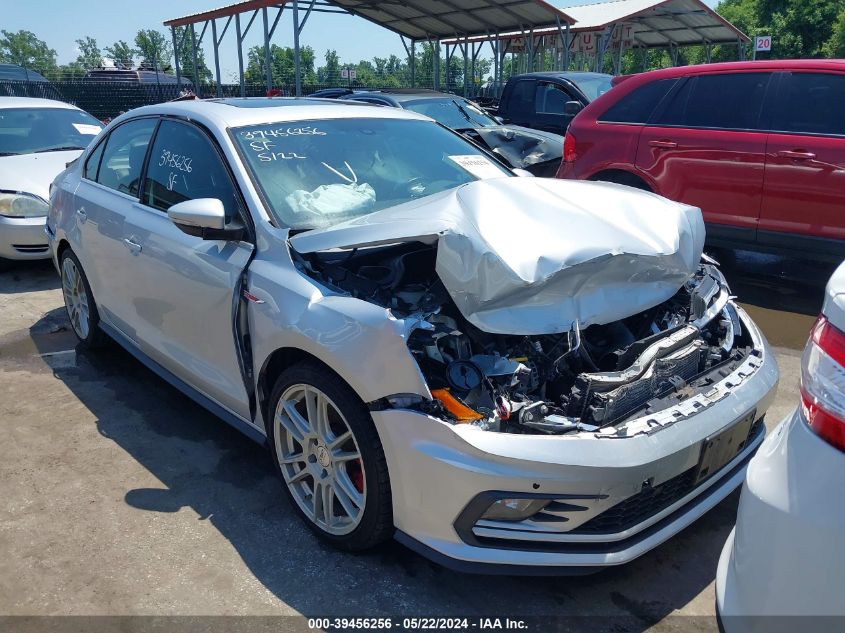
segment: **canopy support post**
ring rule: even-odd
[[[175,27],[171,26],[171,34],[173,43],[175,67],[176,75],[177,91],[181,92],[181,81],[180,56],[181,51],[177,39]]]
[[[216,19],[212,19],[211,22],[212,30],[213,48],[215,68],[216,93],[217,99],[222,97],[221,77],[220,74],[219,49],[219,43],[217,35]]]

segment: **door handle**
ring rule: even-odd
[[[652,147],[664,149],[673,149],[678,147],[678,143],[670,140],[651,140],[648,144]]]
[[[77,216],[79,217],[82,222],[83,220],[83,222],[87,220],[87,212],[86,212],[84,207],[79,207],[76,211]]]
[[[123,241],[127,247],[133,254],[137,254],[141,252],[143,246],[126,237]]]
[[[785,150],[776,152],[776,156],[785,158],[789,158],[795,160],[811,160],[816,158],[816,154],[811,152],[796,150]]]

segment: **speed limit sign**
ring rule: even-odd
[[[765,35],[767,36],[756,36],[755,41],[755,51],[770,51],[772,44],[772,40],[771,36]]]

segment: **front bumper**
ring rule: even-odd
[[[0,258],[19,260],[30,260],[47,259],[51,257],[45,229],[46,217],[28,218],[10,218],[0,215]]]
[[[750,464],[740,502],[736,527],[729,537],[721,554],[716,577],[716,600],[725,630],[730,633],[782,630],[821,630],[830,625],[830,630],[840,630],[845,610],[840,591],[845,581],[845,511],[840,500],[845,485],[845,455],[815,436],[796,410],[772,432]]]
[[[750,358],[709,392],[688,399],[662,415],[662,422],[651,431],[624,438],[585,433],[567,436],[518,435],[488,432],[466,425],[452,425],[410,410],[373,411],[373,418],[385,448],[394,496],[394,518],[400,540],[442,564],[468,571],[516,573],[577,573],[625,563],[649,551],[700,517],[742,483],[747,462],[764,438],[760,424],[737,455],[723,469],[691,486],[678,484],[698,465],[703,441],[753,411],[759,421],[771,402],[778,379],[776,362],[760,332],[744,313],[740,313],[762,356]],[[497,493],[517,497],[547,496],[562,504],[558,525],[478,520],[474,500]],[[631,499],[628,507],[649,506],[646,516],[628,513],[638,519],[634,525],[601,521]],[[654,506],[647,492],[672,485],[676,491]],[[621,524],[621,530],[601,527]]]

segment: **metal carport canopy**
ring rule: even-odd
[[[630,24],[633,28],[633,37],[641,46],[652,47],[671,45],[682,46],[708,43],[735,43],[739,40],[750,41],[745,34],[700,0],[616,0],[616,1],[569,7],[567,11],[576,21],[572,31],[600,31],[615,24]]]
[[[741,31],[700,0],[615,0],[609,2],[567,7],[566,11],[576,22],[570,27],[573,34],[584,32],[601,32],[616,25],[630,26],[633,38],[639,46],[646,47],[683,46],[710,43],[735,43],[739,40],[746,42],[750,39]],[[522,30],[500,33],[500,39],[515,39],[525,37]],[[536,36],[556,33],[557,29],[546,24],[547,28],[533,29]],[[468,39],[472,41],[495,39],[495,36],[479,35]],[[445,44],[453,44],[465,38],[459,37],[444,39]]]
[[[464,38],[475,35],[494,35],[498,32],[513,31],[560,24],[570,24],[575,21],[568,14],[541,0],[405,0],[401,2],[394,0],[381,1],[363,0],[329,0],[335,5],[412,40],[439,40],[452,37]]]

